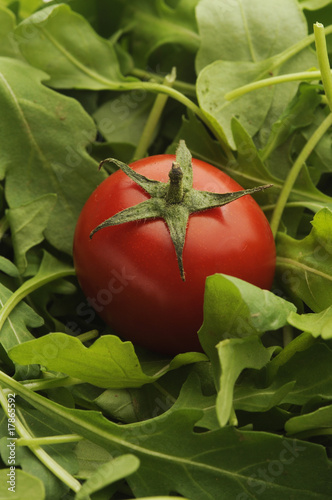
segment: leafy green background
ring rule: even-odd
[[[193,156],[205,160],[230,175],[245,188],[271,183],[273,187],[255,196],[270,221],[298,156],[331,112],[320,78],[287,80],[288,73],[313,71],[319,64],[311,35],[315,20],[325,24],[328,54],[332,53],[331,0],[283,0],[276,3],[271,0],[243,2],[239,0],[74,0],[68,1],[0,0],[0,498],[15,498],[7,488],[9,420],[8,403],[15,393],[16,498],[98,500],[142,498],[160,499],[328,499],[332,497],[331,453],[332,415],[332,249],[331,130],[327,130],[306,157],[287,198],[276,235],[277,267],[272,291],[265,291],[230,276],[218,275],[207,277],[204,302],[204,321],[198,333],[204,353],[184,353],[172,358],[149,352],[117,337],[94,313],[79,288],[72,263],[72,240],[79,212],[92,191],[114,168],[97,170],[99,161],[110,156],[126,162],[149,154],[174,153],[179,140],[184,139]],[[283,75],[286,83],[264,86],[230,100],[229,94],[243,85]],[[176,68],[175,82],[164,80]]]

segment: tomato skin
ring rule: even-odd
[[[275,269],[275,245],[268,221],[255,200],[248,195],[219,208],[215,208],[191,215],[188,224],[183,259],[186,281],[181,280],[175,251],[166,223],[161,219],[131,222],[101,229],[90,239],[90,232],[102,222],[125,208],[135,205],[149,198],[148,194],[125,174],[120,169],[102,182],[87,200],[78,220],[74,237],[74,263],[80,285],[85,295],[101,317],[119,336],[157,352],[172,354],[189,351],[202,351],[197,334],[203,320],[203,302],[206,277],[216,273],[223,273],[243,279],[264,289],[271,288]],[[193,159],[193,188],[221,193],[242,190],[241,186],[220,170],[200,160]],[[168,174],[175,156],[171,155],[157,155],[137,161],[130,166],[147,178],[168,182]]]

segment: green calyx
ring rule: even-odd
[[[176,153],[176,161],[172,164],[169,174],[169,182],[163,182],[150,179],[138,173],[126,164],[115,159],[109,158],[102,161],[100,167],[106,162],[113,162],[117,166],[150,195],[149,199],[135,206],[122,210],[99,225],[90,233],[90,239],[98,231],[107,227],[144,219],[161,218],[166,222],[174,246],[182,281],[185,281],[185,274],[183,264],[183,251],[188,221],[190,214],[225,205],[245,195],[260,191],[272,185],[266,185],[230,193],[214,193],[206,191],[200,191],[193,188],[193,182],[192,157],[183,140],[180,140]]]

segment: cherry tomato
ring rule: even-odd
[[[90,232],[106,219],[126,208],[137,204],[149,198],[148,194],[122,171],[118,170],[101,183],[86,202],[78,220],[74,238],[74,262],[79,282],[84,293],[101,318],[121,337],[154,351],[170,354],[201,349],[197,334],[203,320],[203,303],[206,276],[221,273],[240,278],[264,289],[271,288],[275,267],[275,245],[268,221],[259,206],[251,196],[247,195],[226,205],[190,215],[183,252],[183,262],[186,280],[181,279],[174,246],[164,219],[142,220],[105,228],[99,231],[90,239]],[[193,159],[193,188],[200,190],[224,193],[242,190],[240,185],[220,170],[200,160]],[[167,182],[174,155],[157,155],[134,162],[131,167],[141,174],[152,179]]]

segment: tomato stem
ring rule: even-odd
[[[181,166],[176,162],[174,162],[171,169],[169,173],[169,177],[170,181],[168,189],[166,196],[166,202],[169,204],[174,204],[181,203],[183,199],[184,194],[183,183],[183,172]]]

